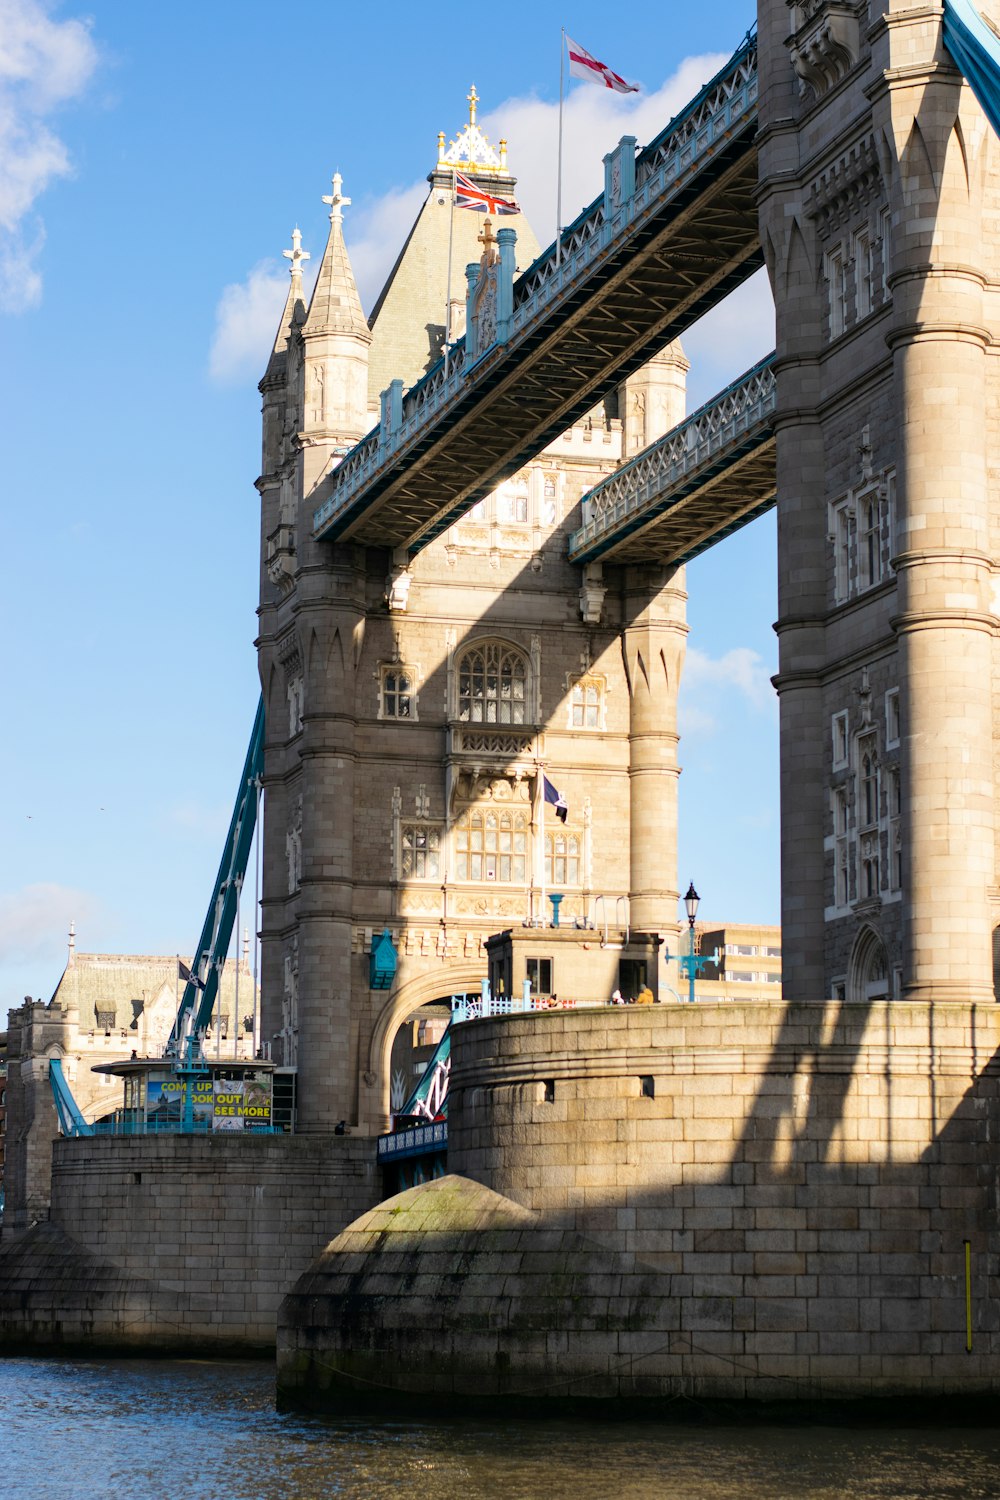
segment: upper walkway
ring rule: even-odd
[[[684,563],[766,511],[776,502],[774,418],[776,391],[773,353],[583,497],[584,525],[569,537],[569,558],[579,564],[597,561]]]
[[[562,233],[559,250],[552,246],[513,284],[508,307],[499,288],[495,339],[471,356],[465,340],[404,395],[398,383],[385,395],[381,424],[349,452],[330,478],[330,491],[313,516],[317,539],[351,539],[417,551],[584,414],[665,344],[682,332],[763,264],[756,209],[757,41],[749,38],[698,96],[637,156],[630,136],[606,157],[605,191]]]

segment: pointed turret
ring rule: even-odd
[[[341,193],[342,178],[339,172],[332,178],[333,194],[324,196],[322,201],[330,206],[330,232],[309,308],[304,330],[307,335],[336,332],[354,334],[368,340],[369,334],[343,236],[343,206],[349,206],[352,200]]]
[[[338,172],[333,179],[333,193],[322,198],[330,207],[330,231],[308,312],[301,327],[304,373],[302,432],[322,462],[307,466],[313,470],[313,482],[327,469],[330,453],[340,454],[370,428],[367,395],[369,333],[343,236],[343,207],[352,201],[342,194],[342,178]]]

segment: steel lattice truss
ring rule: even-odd
[[[682,563],[771,508],[776,492],[774,418],[777,394],[771,354],[644,452],[584,496],[585,524],[570,537],[569,558],[578,564],[596,561]]]
[[[350,539],[417,551],[537,453],[762,264],[756,207],[756,43],[752,40],[635,161],[635,191],[609,218],[609,199],[599,197],[563,234],[561,260],[549,249],[515,284],[510,336],[469,363],[463,344],[406,394],[395,414],[353,449],[331,477],[329,494],[315,514],[315,535],[327,540]]]

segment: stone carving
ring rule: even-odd
[[[283,1061],[285,1066],[297,1066],[298,1008],[298,937],[293,935],[289,948],[284,958],[284,970],[282,1004],[282,1029],[281,1038],[283,1050]]]
[[[395,567],[386,582],[386,598],[390,612],[405,612],[412,583],[412,575],[407,567]]]
[[[818,99],[844,77],[858,60],[860,49],[860,36],[857,6],[842,0],[791,0],[793,33],[786,41],[794,71],[799,79],[800,93],[805,95],[810,89]]]
[[[302,720],[304,705],[304,680],[302,674],[298,672],[288,680],[286,691],[289,709],[289,724],[288,731],[289,739],[293,738],[302,730]]]
[[[300,794],[293,806],[291,825],[286,835],[286,850],[288,885],[288,894],[294,894],[299,888],[301,880],[302,856],[303,799]]]
[[[585,623],[591,625],[599,625],[607,589],[603,581],[603,569],[600,563],[585,564],[579,598],[581,617]]]

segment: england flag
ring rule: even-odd
[[[638,85],[628,83],[604,63],[599,61],[567,35],[566,39],[568,47],[569,65],[571,76],[588,80],[602,86],[620,93],[639,92]]]

